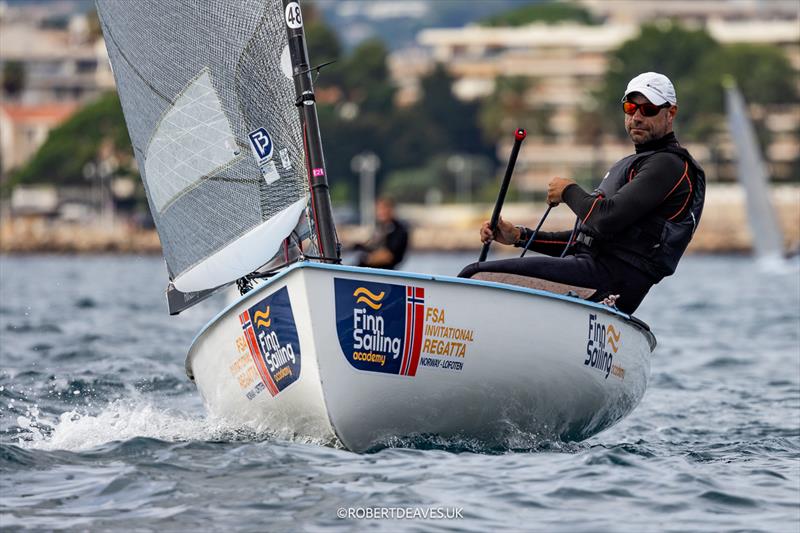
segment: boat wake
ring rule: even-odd
[[[524,431],[509,423],[506,430],[494,436],[490,440],[464,436],[445,437],[432,434],[421,434],[409,436],[388,438],[369,449],[366,453],[374,453],[389,448],[395,448],[444,451],[452,453],[471,453],[489,455],[499,455],[511,452],[518,453],[543,452],[566,453],[576,453],[586,449],[591,446],[583,442],[565,442]]]
[[[242,441],[253,442],[273,439],[275,435],[245,427],[233,427],[222,420],[209,417],[192,415],[157,406],[143,399],[124,399],[111,402],[97,413],[82,412],[78,409],[67,411],[54,418],[46,417],[35,407],[17,418],[18,444],[25,448],[49,451],[62,450],[78,452],[96,448],[111,443],[140,438],[154,439],[167,442],[208,441],[223,442]]]
[[[165,442],[244,442],[248,443],[279,440],[336,448],[343,448],[339,441],[331,442],[291,434],[286,431],[275,431],[247,425],[232,426],[226,420],[209,416],[197,416],[154,405],[150,400],[140,399],[115,399],[97,413],[89,413],[77,408],[64,412],[56,417],[47,416],[34,406],[24,414],[17,417],[17,444],[22,448],[32,450],[82,452],[139,439],[150,439]],[[439,435],[425,434],[387,438],[368,450],[373,453],[389,448],[447,451],[453,453],[503,454],[510,452],[552,452],[575,453],[587,447],[585,443],[561,442],[523,431],[509,424],[506,430],[489,440],[463,436],[444,437]]]
[[[785,258],[781,253],[755,258],[757,269],[763,274],[784,276],[791,275],[797,275],[800,270],[800,260],[796,257]]]

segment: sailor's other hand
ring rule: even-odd
[[[394,259],[394,256],[391,251],[384,247],[382,247],[368,254],[365,262],[367,266],[378,268],[385,268],[392,264]]]
[[[570,185],[576,183],[575,180],[557,177],[555,177],[548,183],[547,200],[548,204],[552,206],[557,205],[563,201],[562,195],[565,189]]]
[[[482,242],[485,243],[495,240],[499,243],[504,244],[514,244],[520,237],[520,229],[509,222],[500,217],[494,235],[491,231],[490,226],[490,221],[484,222],[480,229],[480,237]]]

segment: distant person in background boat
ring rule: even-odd
[[[480,271],[522,275],[595,290],[590,300],[615,304],[622,312],[633,313],[653,285],[674,272],[699,223],[704,201],[705,177],[702,168],[678,142],[673,131],[673,122],[678,110],[676,93],[671,81],[662,74],[647,72],[637,76],[629,82],[622,99],[625,127],[635,146],[635,153],[619,161],[612,166],[597,189],[589,193],[571,179],[556,177],[548,183],[547,200],[551,206],[563,202],[578,216],[576,234],[570,242],[571,230],[556,232],[539,232],[528,248],[546,255],[473,263],[464,268],[458,276],[471,277]],[[487,221],[480,228],[480,240],[525,247],[533,230],[501,219],[493,235]]]
[[[408,232],[404,224],[395,217],[394,200],[386,197],[378,198],[375,206],[376,226],[372,235],[366,243],[356,245],[355,249],[360,252],[358,266],[388,269],[394,269],[404,258],[408,244]]]

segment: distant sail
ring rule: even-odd
[[[180,292],[200,291],[229,283],[257,269],[271,258],[302,217],[307,204],[308,188],[300,121],[296,105],[283,11],[281,1],[223,0],[98,0],[97,8],[130,135],[160,238],[170,278]]]
[[[775,211],[770,198],[770,187],[767,172],[752,124],[748,116],[744,100],[734,82],[725,84],[726,108],[730,133],[736,147],[737,176],[744,189],[748,218],[753,237],[753,245],[756,257],[762,260],[782,259],[784,253],[783,238]]]

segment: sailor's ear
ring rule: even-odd
[[[676,105],[672,105],[668,110],[670,117],[674,119],[678,111],[678,106]]]
[[[673,105],[667,109],[668,113],[667,117],[668,117],[667,121],[668,127],[672,127],[676,115],[678,110],[677,105]]]

